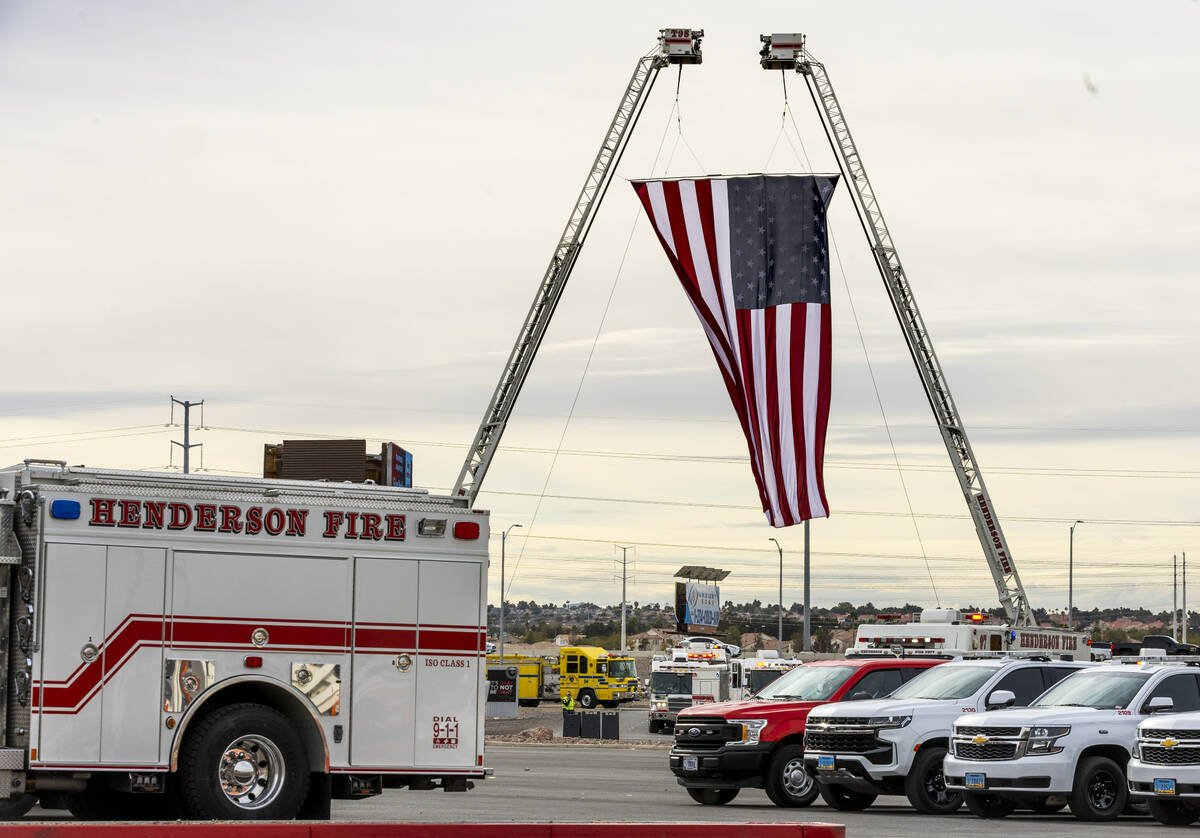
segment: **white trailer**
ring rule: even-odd
[[[8,680],[0,721],[0,803],[11,817],[41,798],[48,806],[67,806],[81,816],[176,815],[224,819],[328,817],[329,800],[377,794],[383,786],[464,791],[487,772],[483,765],[484,658],[488,515],[457,499],[380,486],[99,470],[30,459],[0,474],[0,554],[6,639],[0,647]]]

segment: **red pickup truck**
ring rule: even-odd
[[[827,703],[884,697],[925,668],[945,662],[939,659],[881,657],[815,661],[790,670],[747,700],[695,706],[680,711],[675,727],[675,741],[669,756],[670,768],[694,800],[704,805],[723,805],[734,799],[741,788],[763,788],[774,804],[785,807],[808,806],[818,795],[818,785],[804,764],[803,741],[807,716],[814,707]]]

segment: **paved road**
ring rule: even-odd
[[[952,816],[940,817],[917,815],[902,797],[884,797],[864,813],[841,813],[827,807],[820,801],[806,809],[781,809],[772,805],[761,790],[743,790],[736,800],[724,807],[702,807],[692,802],[665,767],[665,750],[609,747],[495,745],[488,748],[486,761],[496,774],[466,794],[388,790],[381,796],[360,801],[334,802],[333,815],[337,821],[434,822],[594,821],[671,821],[752,822],[819,821],[846,824],[848,836],[894,836],[900,838],[1003,836],[1010,838],[1070,835],[1092,838],[1165,834],[1164,828],[1148,818],[1126,818],[1110,824],[1087,824],[1065,814],[1050,816],[1016,815],[996,822],[974,818],[964,809]],[[29,816],[44,820],[70,817],[64,812],[46,812],[36,807]]]
[[[895,836],[899,838],[934,838],[938,836],[1016,836],[1074,835],[1101,838],[1130,835],[1161,834],[1165,829],[1148,818],[1133,818],[1102,825],[1083,823],[1066,814],[1053,816],[1016,815],[1000,821],[980,820],[963,811],[947,818],[914,814],[903,797],[884,797],[865,813],[839,813],[819,801],[807,809],[781,809],[772,805],[761,790],[744,790],[734,802],[724,807],[702,807],[692,802],[665,767],[666,751],[655,749],[642,750],[564,746],[491,746],[485,759],[496,775],[467,793],[389,791],[380,797],[355,802],[335,803],[334,816],[336,820],[484,821],[557,820],[773,822],[780,821],[821,821],[847,824],[847,836]]]

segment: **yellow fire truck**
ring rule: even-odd
[[[557,656],[504,655],[502,662],[499,655],[488,655],[488,663],[516,666],[518,670],[517,701],[523,706],[532,706],[541,701],[559,701],[564,693],[571,694],[579,708],[590,709],[598,705],[612,707],[641,697],[635,663],[632,657],[613,654],[599,647],[589,646],[561,647]]]

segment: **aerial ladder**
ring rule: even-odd
[[[684,29],[662,29],[655,49],[639,59],[559,240],[461,469],[453,491],[454,496],[466,499],[469,506],[473,505],[554,311],[569,279],[596,214],[657,76],[668,65],[700,64],[702,60],[701,45],[704,30]]]
[[[955,403],[869,178],[824,65],[808,52],[803,34],[761,35],[760,65],[765,69],[794,70],[804,78],[843,177],[882,278],[967,503],[1004,611],[1010,626],[1033,627],[1037,624]]]

